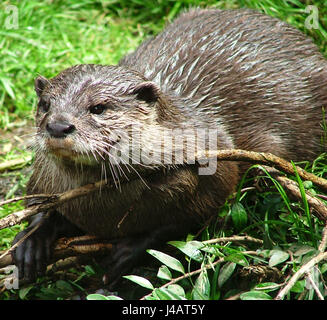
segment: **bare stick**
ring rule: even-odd
[[[327,201],[327,196],[326,195],[318,194],[316,196],[321,198]]]
[[[93,236],[82,236],[78,237],[66,238],[61,238],[56,242],[52,256],[51,262],[54,262],[60,259],[64,259],[68,257],[83,255],[95,256],[109,253],[112,249],[113,246],[112,243],[101,240]],[[14,263],[11,256],[10,252],[7,251],[2,253],[0,261],[0,269]]]
[[[326,223],[324,228],[322,232],[322,239],[319,245],[318,251],[319,250],[320,252],[324,252],[326,248],[327,244],[327,223]]]
[[[324,300],[324,298],[316,284],[312,278],[311,274],[309,273],[311,272],[307,272],[306,275],[306,277],[310,283],[310,284],[316,293],[319,299],[320,300]]]
[[[287,284],[278,294],[275,298],[275,300],[282,300],[285,296],[291,289],[294,285],[302,276],[308,272],[317,264],[322,261],[327,259],[327,252],[322,252],[312,259],[307,263],[300,268],[290,279]]]
[[[23,242],[27,238],[39,228],[40,224],[37,224],[16,243],[10,248],[4,252],[0,255],[0,265],[1,267],[1,263],[2,259],[9,259],[7,258],[13,250]]]
[[[43,203],[33,205],[21,211],[11,214],[0,220],[0,229],[17,224],[24,220],[30,216],[42,211],[48,211],[66,202],[96,191],[102,187],[109,188],[114,188],[114,183],[109,184],[105,181],[99,181],[56,195],[30,195],[10,200],[12,201],[16,201],[34,197],[37,198],[44,198]],[[214,153],[198,154],[198,158],[209,157],[215,157],[219,160],[236,161],[245,161],[254,163],[258,163],[275,167],[292,174],[294,173],[294,169],[291,163],[288,162],[271,154],[259,153],[241,150],[222,150]],[[308,195],[308,202],[318,213],[318,218],[327,221],[327,210],[323,202],[318,199]],[[327,190],[327,180],[315,176],[296,166],[297,170],[302,179],[311,180],[322,188]],[[286,187],[292,193],[298,198],[302,198],[296,183],[287,178],[278,176],[276,179]],[[255,241],[249,237],[245,238],[238,238],[232,237],[227,241],[253,241],[261,244],[261,240],[257,239]],[[223,239],[214,239],[209,241],[224,241],[228,238]]]
[[[115,187],[113,183],[109,184],[105,181],[98,181],[63,193],[58,195],[49,195],[50,200],[45,203],[33,205],[21,211],[12,214],[0,220],[0,229],[12,226],[21,222],[30,216],[42,211],[47,211],[64,203],[76,198],[81,197],[91,192],[95,192],[102,187],[111,188]],[[244,161],[272,166],[291,174],[294,174],[294,169],[291,163],[285,160],[268,153],[260,153],[235,149],[236,150],[223,150],[215,152],[207,152],[204,154],[196,154],[197,159],[208,157],[217,158],[218,160],[239,161]],[[305,171],[301,167],[296,167],[298,173],[302,179],[309,180],[326,190],[327,190],[327,180],[318,177]],[[327,214],[322,215],[323,220],[326,220]]]
[[[212,152],[208,152],[210,151],[195,154],[196,159],[200,160],[206,158],[215,158],[222,161],[243,161],[258,164],[266,165],[271,167],[276,168],[286,173],[291,174],[295,174],[294,169],[291,163],[285,160],[270,153],[262,153],[256,152],[237,149],[229,149],[227,150],[221,150]],[[309,180],[318,186],[327,191],[327,180],[323,178],[318,177],[315,175],[306,171],[300,167],[296,166],[296,170],[297,170],[300,177],[305,180]],[[89,191],[90,192],[94,191],[93,188],[97,189],[105,185],[110,188],[114,187],[114,184],[106,185],[105,181],[99,181],[84,187],[88,187]],[[33,197],[33,195],[17,198],[16,201],[25,199]],[[34,197],[45,197],[48,195],[37,195]],[[322,195],[318,195],[322,197],[327,197]],[[72,193],[75,190],[71,190]],[[50,198],[53,195],[49,195]],[[9,201],[15,201],[14,199]],[[0,203],[0,207],[1,205],[4,203]],[[90,187],[91,185],[94,187]]]
[[[202,243],[207,244],[211,244],[219,242],[252,242],[260,244],[263,244],[263,240],[258,239],[248,236],[233,236],[229,237],[224,237],[207,240],[202,242]]]
[[[204,153],[200,153],[196,154],[196,159],[207,158],[217,158],[217,160],[242,161],[258,164],[266,165],[271,167],[276,168],[286,173],[291,174],[295,174],[294,169],[291,163],[285,160],[270,153],[263,153],[243,150],[237,149],[232,149],[228,150],[222,150],[213,152],[207,151]],[[296,169],[300,177],[305,180],[309,180],[327,192],[327,180],[319,177],[311,173],[309,173],[300,167],[296,165]]]
[[[34,195],[29,195],[21,196],[13,198],[0,202],[0,207],[4,205],[23,200],[34,199],[42,199],[42,201],[45,201],[57,196],[59,195],[41,194],[36,194]]]
[[[5,217],[0,220],[0,230],[4,228],[12,226],[17,224],[27,219],[27,218],[40,212],[48,211],[62,204],[74,199],[78,198],[95,191],[104,186],[112,187],[112,184],[109,184],[104,180],[96,182],[74,189],[68,191],[58,195],[52,195],[48,202],[34,205],[30,206],[25,209],[11,214]]]
[[[280,172],[276,170],[271,168],[265,167],[266,170],[284,187],[286,192],[290,194],[297,199],[299,200],[303,199],[297,183],[294,181],[286,177],[282,176],[280,176]],[[309,205],[314,209],[314,213],[320,220],[327,221],[327,207],[324,203],[324,202],[310,194],[307,190],[306,193],[306,198]]]

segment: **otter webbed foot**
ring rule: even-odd
[[[44,275],[48,263],[51,257],[52,247],[55,241],[62,235],[75,235],[81,232],[58,212],[53,212],[47,216],[45,213],[40,213],[34,216],[29,225],[26,229],[17,234],[13,242],[13,246],[21,239],[32,229],[38,224],[41,225],[19,245],[13,250],[12,255],[13,261],[18,268],[20,280],[23,278],[30,282],[35,281],[38,276]]]

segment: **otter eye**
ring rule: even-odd
[[[49,111],[50,106],[50,102],[46,101],[41,99],[38,104],[38,108],[43,112],[44,112],[44,113]]]
[[[101,114],[108,108],[104,105],[100,104],[92,106],[89,109],[90,113],[99,115],[100,114]]]

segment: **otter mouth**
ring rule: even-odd
[[[46,150],[51,157],[55,158],[58,162],[63,162],[67,165],[75,163],[76,164],[90,165],[93,166],[99,164],[99,160],[104,160],[106,156],[104,152],[100,153],[99,152],[93,153],[92,151],[85,149],[81,151],[76,147],[76,144],[73,139],[66,137],[61,139],[49,137],[45,141]]]
[[[61,159],[66,160],[76,161],[80,158],[83,158],[83,155],[81,153],[74,150],[74,144],[72,139],[68,138],[63,139],[51,138],[47,138],[45,142],[47,149],[49,153]]]

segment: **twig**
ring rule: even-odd
[[[90,193],[98,190],[102,187],[109,188],[114,188],[115,184],[103,180],[86,185],[60,194],[50,195],[30,195],[9,200],[10,202],[33,198],[44,198],[43,203],[34,204],[21,211],[13,213],[0,220],[0,229],[17,224],[24,220],[30,216],[42,211],[46,212],[62,204]],[[291,163],[287,161],[268,153],[259,153],[241,150],[223,150],[216,152],[208,152],[196,155],[198,160],[205,157],[214,158],[218,160],[235,161],[242,161],[271,166],[290,174],[294,174],[294,169]],[[308,202],[315,210],[319,219],[327,221],[327,209],[323,202],[308,194]],[[300,177],[305,180],[310,180],[322,189],[327,190],[327,180],[316,176],[307,172],[299,167],[295,167]],[[277,176],[278,181],[286,187],[288,191],[292,193],[298,198],[302,198],[296,183],[291,180],[281,176]],[[212,243],[222,241],[250,241],[262,244],[261,240],[250,237],[238,237],[233,237],[212,239],[207,242]],[[75,246],[72,241],[64,254],[73,254],[81,253],[81,245]],[[93,248],[89,247],[88,253],[92,253]],[[107,248],[103,247],[104,250],[109,250],[110,243]],[[64,256],[63,251],[61,251],[61,256]]]
[[[70,257],[82,255],[95,256],[104,254],[109,253],[112,249],[113,244],[109,241],[101,240],[93,236],[81,236],[79,237],[65,238],[61,238],[56,242],[52,256],[51,262],[54,262],[60,259],[64,259]],[[0,268],[13,264],[13,261],[9,251],[2,253],[0,260]]]
[[[236,294],[225,299],[226,300],[238,300],[240,297],[242,293],[246,292],[247,291],[244,291],[240,292]]]
[[[320,300],[324,300],[324,298],[321,293],[319,289],[314,281],[311,276],[311,274],[312,273],[308,272],[306,273],[306,277],[310,283],[310,284],[316,293],[319,299]]]
[[[225,258],[223,257],[214,262],[201,267],[201,268],[191,272],[186,273],[183,275],[179,277],[173,279],[160,287],[159,289],[165,288],[180,281],[184,279],[189,278],[200,273],[204,270],[206,270],[212,268],[221,263],[225,261]],[[152,291],[151,293],[144,296],[139,300],[144,300],[148,297],[152,295]],[[248,254],[252,253],[252,251],[244,251],[243,254]]]
[[[0,207],[4,205],[23,200],[32,199],[43,199],[43,202],[47,200],[49,200],[55,196],[57,195],[43,194],[36,194],[34,195],[29,195],[21,196],[13,198],[0,202]]]
[[[266,167],[264,168],[284,187],[286,192],[290,194],[297,199],[302,199],[302,196],[297,183],[294,181],[286,177],[280,175],[280,172],[272,168]],[[324,202],[317,198],[312,195],[309,191],[305,191],[308,204],[314,209],[314,213],[320,220],[327,221],[327,207]]]
[[[287,284],[278,294],[275,298],[275,300],[282,300],[284,297],[291,289],[298,280],[299,279],[305,274],[310,271],[310,269],[320,262],[327,259],[327,252],[322,252],[308,262],[299,269],[290,279]]]
[[[0,255],[0,267],[2,264],[2,259],[5,259],[6,262],[8,258],[6,257],[10,256],[10,253],[26,239],[40,227],[40,224],[37,224],[16,243],[10,248]],[[11,262],[10,264],[12,264]]]
[[[289,174],[294,174],[295,172],[293,167],[291,163],[285,160],[270,153],[262,153],[258,152],[248,151],[237,149],[232,149],[230,150],[222,150],[214,152],[208,151],[204,153],[200,153],[196,154],[197,159],[200,159],[204,157],[209,158],[217,158],[217,160],[240,161],[244,161],[252,163],[266,165],[277,169]],[[296,169],[300,177],[305,180],[309,180],[327,192],[327,180],[323,178],[318,177],[315,175],[306,171],[300,167],[296,165]]]
[[[48,211],[62,204],[90,193],[96,191],[100,188],[104,186],[113,187],[113,185],[104,180],[96,182],[74,189],[65,192],[58,195],[52,195],[48,202],[34,205],[32,205],[23,210],[13,213],[5,217],[0,220],[0,230],[7,227],[10,227],[19,223],[31,216],[43,211]]]
[[[263,244],[263,240],[258,239],[248,236],[233,236],[229,237],[224,237],[207,240],[202,242],[202,243],[207,244],[211,244],[219,242],[241,242],[241,241],[258,243],[259,244]]]
[[[47,211],[64,203],[76,198],[81,197],[91,192],[95,192],[102,187],[112,188],[116,185],[113,183],[108,184],[107,181],[104,180],[93,183],[74,189],[68,191],[58,195],[49,195],[51,198],[45,203],[33,205],[21,211],[11,214],[0,220],[0,230],[4,228],[12,226],[21,222],[30,216],[42,211]],[[217,160],[238,161],[243,161],[260,164],[268,165],[279,169],[290,174],[294,174],[294,169],[291,163],[283,159],[268,153],[260,153],[236,149],[234,150],[222,150],[214,152],[198,153],[196,156],[198,160],[205,157],[213,158],[217,158]],[[302,179],[309,180],[322,188],[322,189],[327,190],[327,180],[324,179],[307,172],[299,167],[295,167],[299,175]],[[322,215],[323,220],[327,220],[327,213]]]
[[[209,269],[223,262],[224,262],[224,258],[220,258],[220,259],[210,264],[208,264],[201,268],[191,272],[185,274],[179,277],[173,279],[160,287],[160,289],[162,289],[168,287],[168,286],[176,283],[184,279],[189,278],[195,275],[200,273],[204,270]],[[139,300],[144,300],[148,297],[152,295],[152,291],[150,294],[144,296]]]
[[[327,244],[327,221],[325,225],[325,226],[322,232],[322,239],[319,246],[318,250],[321,252],[324,252],[326,248]]]

